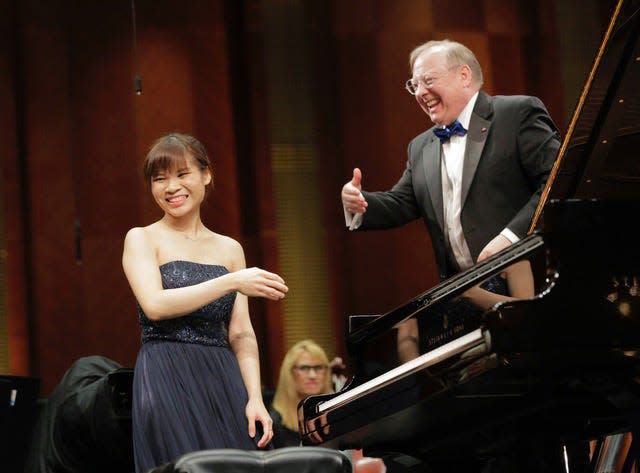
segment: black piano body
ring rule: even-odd
[[[354,379],[338,393],[307,398],[298,407],[302,444],[342,449],[364,448],[365,453],[396,451],[427,458],[471,444],[477,447],[506,425],[515,425],[565,441],[591,439],[617,432],[635,430],[640,404],[640,235],[633,229],[640,216],[640,54],[640,0],[621,0],[617,5],[579,101],[528,236],[502,252],[431,289],[387,313],[352,327],[346,341],[356,368]],[[496,274],[514,262],[525,258],[542,263],[544,285],[533,299],[502,303],[472,320],[452,321],[442,315],[442,306],[472,286]],[[442,331],[430,350],[413,360],[372,373],[368,353],[393,352],[395,347],[388,346],[398,324],[412,317],[428,320],[430,329]]]
[[[300,406],[302,442],[342,449],[359,448],[377,450],[407,451],[415,455],[428,455],[441,448],[472,442],[476,444],[495,426],[514,421],[529,423],[529,428],[550,429],[559,436],[587,438],[630,428],[628,413],[640,405],[640,388],[634,379],[640,374],[636,351],[640,346],[640,246],[633,232],[611,233],[611,226],[634,214],[640,215],[640,203],[608,204],[597,201],[551,202],[548,211],[566,231],[545,234],[543,247],[535,246],[534,251],[543,251],[548,258],[560,251],[563,257],[546,290],[533,299],[502,304],[483,314],[480,327],[385,373],[362,383],[354,383],[338,394],[307,398]],[[542,241],[540,235],[533,235],[526,243]],[[500,254],[489,263],[496,267]]]

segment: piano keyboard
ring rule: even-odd
[[[379,389],[412,374],[425,369],[458,354],[485,343],[486,350],[490,350],[490,341],[483,331],[479,328],[446,344],[405,363],[346,392],[331,399],[318,404],[318,413],[322,413],[355,400],[374,390]]]

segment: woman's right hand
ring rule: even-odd
[[[278,275],[256,267],[243,269],[230,274],[237,279],[237,290],[243,294],[250,297],[264,297],[273,300],[279,300],[283,298],[288,291],[288,287],[285,284],[283,279]]]

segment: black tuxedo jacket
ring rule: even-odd
[[[559,149],[560,141],[557,129],[543,104],[538,98],[529,96],[492,96],[480,91],[470,120],[463,166],[461,225],[474,262],[486,244],[506,227],[522,239],[526,234],[543,188]],[[384,192],[362,192],[368,204],[360,229],[379,229],[397,227],[419,218],[423,219],[430,234],[441,279],[451,276],[457,269],[447,262],[454,260],[447,252],[443,227],[443,204],[441,174],[441,145],[432,128],[413,138],[408,147],[408,159],[404,173],[391,190]]]

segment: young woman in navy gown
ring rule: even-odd
[[[201,220],[200,208],[213,179],[211,164],[203,145],[193,137],[176,133],[159,138],[152,146],[144,162],[144,176],[150,187],[153,198],[163,212],[161,219],[147,226],[132,228],[124,239],[123,268],[138,304],[142,344],[135,366],[132,409],[134,453],[137,473],[170,462],[185,453],[198,450],[220,448],[256,449],[271,447],[272,421],[262,399],[257,342],[248,311],[248,297],[262,297],[276,301],[283,298],[288,289],[281,276],[258,268],[246,268],[243,249],[237,241],[208,229]]]

